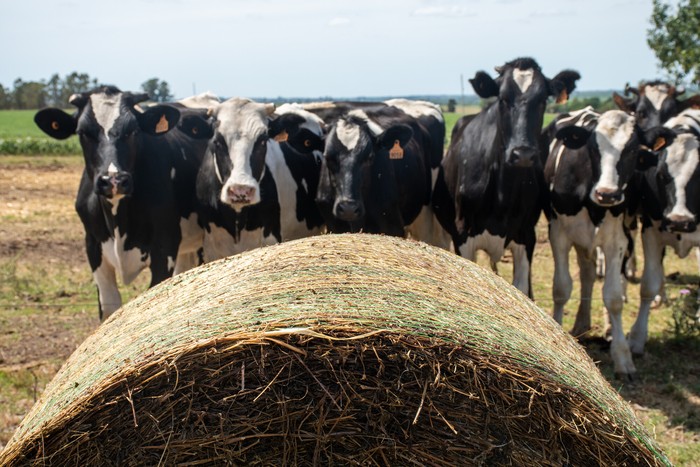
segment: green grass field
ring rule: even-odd
[[[7,441],[24,414],[73,349],[98,325],[95,289],[85,257],[82,228],[72,205],[82,166],[80,155],[35,157],[0,155],[0,326],[0,450]],[[601,297],[601,281],[596,282],[593,298],[594,327],[591,341],[584,342],[589,354],[611,384],[630,405],[676,465],[700,466],[700,339],[697,333],[679,332],[673,318],[674,306],[681,303],[681,289],[690,289],[695,300],[700,278],[694,258],[681,259],[669,251],[665,260],[668,302],[653,310],[650,322],[650,338],[645,356],[635,360],[639,374],[637,381],[631,383],[615,380],[607,347],[603,340],[603,307]],[[543,218],[537,226],[537,244],[533,263],[532,278],[536,303],[550,314],[553,262],[547,238],[547,223]],[[0,111],[0,133],[12,138],[41,134],[32,121],[34,111]],[[639,299],[639,284],[628,285],[628,300],[624,307],[624,327],[628,330],[636,316]],[[572,329],[578,294],[576,259],[571,253],[571,271],[575,286],[564,320],[564,330]],[[121,290],[126,301],[147,288],[148,274],[142,274],[135,283]],[[512,261],[507,255],[499,265],[499,273],[509,280],[512,274]],[[445,114],[448,135],[460,114]],[[643,261],[641,247],[636,252],[640,274]],[[488,268],[486,256],[479,255],[478,264]]]

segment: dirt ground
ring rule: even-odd
[[[7,443],[17,425],[63,362],[84,339],[98,326],[96,294],[83,248],[83,231],[73,206],[82,166],[81,158],[61,158],[54,161],[10,160],[2,156],[0,163],[0,450]],[[601,338],[585,343],[590,354],[614,387],[618,389],[677,465],[700,465],[700,395],[700,344],[696,341],[672,341],[656,338],[650,340],[646,356],[636,362],[641,378],[634,384],[615,381],[612,375],[607,345]],[[546,241],[537,246],[544,256],[549,254]],[[697,274],[687,280],[697,282]],[[145,280],[134,287],[143,287]],[[629,315],[625,323],[632,323]]]

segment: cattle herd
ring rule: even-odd
[[[477,250],[486,251],[494,267],[508,249],[513,257],[513,285],[532,298],[530,273],[535,243],[535,226],[543,211],[549,222],[549,236],[555,264],[553,287],[554,318],[561,323],[563,310],[573,290],[567,255],[573,246],[578,258],[582,293],[573,331],[578,336],[591,329],[591,295],[596,272],[596,251],[603,252],[605,264],[603,295],[608,318],[615,372],[627,378],[636,373],[631,354],[643,353],[650,305],[663,286],[663,249],[669,245],[683,258],[700,240],[696,219],[700,210],[700,95],[681,100],[683,90],[662,82],[649,82],[612,96],[619,109],[598,113],[589,108],[560,115],[542,131],[545,108],[549,96],[565,103],[581,76],[568,69],[548,79],[533,58],[519,58],[496,68],[496,79],[481,71],[470,81],[478,95],[492,100],[479,114],[462,117],[455,125],[449,147],[444,150],[445,124],[439,106],[423,101],[396,99],[380,102],[321,102],[278,106],[236,97],[223,101],[209,92],[171,103],[146,106],[147,95],[125,92],[108,85],[69,98],[76,110],[72,115],[54,107],[37,112],[36,125],[53,138],[79,137],[85,162],[75,207],[84,226],[87,255],[98,290],[100,318],[106,318],[122,305],[116,277],[129,284],[143,269],[151,269],[151,287],[174,274],[206,262],[262,246],[327,232],[362,232],[412,237],[447,249],[474,261]],[[637,225],[641,225],[644,264],[639,315],[627,339],[623,332],[621,315],[624,292],[622,275]]]

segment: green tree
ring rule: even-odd
[[[63,81],[62,102],[67,104],[71,95],[88,91],[93,88],[98,86],[98,82],[97,79],[91,79],[87,73],[79,73],[75,71],[65,77]]]
[[[57,107],[65,106],[68,102],[63,101],[63,82],[57,73],[52,75],[47,83],[46,88],[46,94],[49,105]]]
[[[13,99],[12,106],[17,109],[35,109],[45,107],[46,103],[45,82],[24,82],[20,77],[14,81],[14,88],[12,94]]]
[[[657,57],[661,66],[678,85],[688,77],[696,82],[700,79],[700,0],[679,0],[676,8],[662,0],[653,0],[653,9],[651,19],[652,28],[647,31],[647,42]]]
[[[2,85],[0,83],[0,109],[8,109],[10,108],[11,96],[9,90]]]
[[[166,81],[162,81],[157,78],[152,78],[141,84],[141,86],[143,91],[147,93],[152,101],[157,102],[165,102],[170,100],[174,97],[170,92],[169,86]]]

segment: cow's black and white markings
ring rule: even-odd
[[[686,91],[682,88],[676,87],[666,82],[658,81],[641,82],[637,88],[627,85],[623,96],[613,92],[613,100],[620,109],[635,115],[638,125],[645,130],[657,126],[663,125],[666,121],[687,109],[700,107],[700,95],[695,95],[685,99],[679,98]],[[633,97],[625,97],[631,94]]]
[[[106,318],[122,305],[121,298],[117,285],[117,274],[127,285],[146,267],[151,271],[151,286],[192,265],[191,261],[180,260],[184,256],[190,257],[201,245],[202,232],[196,227],[195,179],[205,145],[171,129],[178,123],[180,112],[172,106],[158,105],[142,110],[137,104],[147,99],[148,95],[123,92],[113,86],[104,86],[88,92],[71,96],[70,103],[78,108],[72,116],[59,109],[45,109],[37,113],[35,120],[39,127],[52,137],[62,139],[77,133],[82,147],[85,163],[75,206],[84,227],[88,259],[97,285],[101,318]]]
[[[645,171],[641,178],[639,186],[641,202],[642,240],[644,255],[644,265],[641,282],[639,315],[629,335],[630,349],[635,354],[643,354],[648,332],[648,321],[651,305],[663,285],[664,276],[663,259],[663,251],[666,246],[673,248],[677,255],[682,258],[688,255],[692,247],[700,246],[700,232],[697,227],[700,210],[700,110],[688,109],[667,121],[664,126],[672,130],[676,135],[672,142],[661,155],[656,166]]]
[[[232,98],[210,108],[210,119],[197,134],[210,140],[197,181],[197,192],[201,205],[200,215],[206,230],[203,251],[204,260],[209,261],[259,247],[319,233],[322,227],[322,220],[314,202],[315,191],[318,184],[322,143],[322,121],[314,115],[290,105],[276,114],[274,105],[258,103],[248,99]],[[203,127],[201,119],[184,118],[182,125],[187,132]],[[278,143],[274,137],[287,140]]]
[[[342,108],[341,115],[327,110],[323,115],[330,126],[325,142],[324,157],[317,201],[330,232],[358,231],[411,237],[444,247],[448,246],[449,240],[439,225],[435,222],[430,203],[434,178],[433,171],[439,165],[444,137],[444,121],[438,106],[427,102],[400,99],[374,105],[355,108],[341,103],[328,109]]]
[[[563,71],[552,79],[545,78],[535,60],[528,58],[520,58],[497,68],[499,75],[495,80],[484,72],[478,72],[471,82],[479,97],[497,99],[476,116],[464,117],[457,123],[435,187],[433,206],[440,222],[451,236],[457,253],[471,260],[475,260],[477,250],[486,250],[494,267],[508,248],[513,253],[513,285],[531,297],[530,270],[536,240],[535,230],[546,196],[538,140],[548,97],[553,95],[563,100],[572,92],[579,75],[573,71]]]
[[[544,172],[546,182],[550,189],[549,235],[555,266],[552,293],[554,304],[553,316],[561,325],[564,308],[571,295],[572,281],[569,269],[569,252],[572,247],[576,250],[581,282],[581,296],[573,332],[578,337],[591,330],[591,302],[595,273],[596,248],[601,248],[607,264],[603,289],[603,299],[609,315],[612,339],[611,353],[616,373],[629,376],[636,372],[622,326],[623,284],[621,272],[623,257],[628,245],[624,215],[635,168],[640,166],[639,151],[642,144],[653,146],[658,135],[666,134],[667,138],[658,141],[668,141],[672,136],[660,129],[652,129],[645,133],[639,129],[633,116],[619,110],[612,110],[599,115],[589,108],[561,116],[549,127],[556,130],[556,138],[552,141]]]

